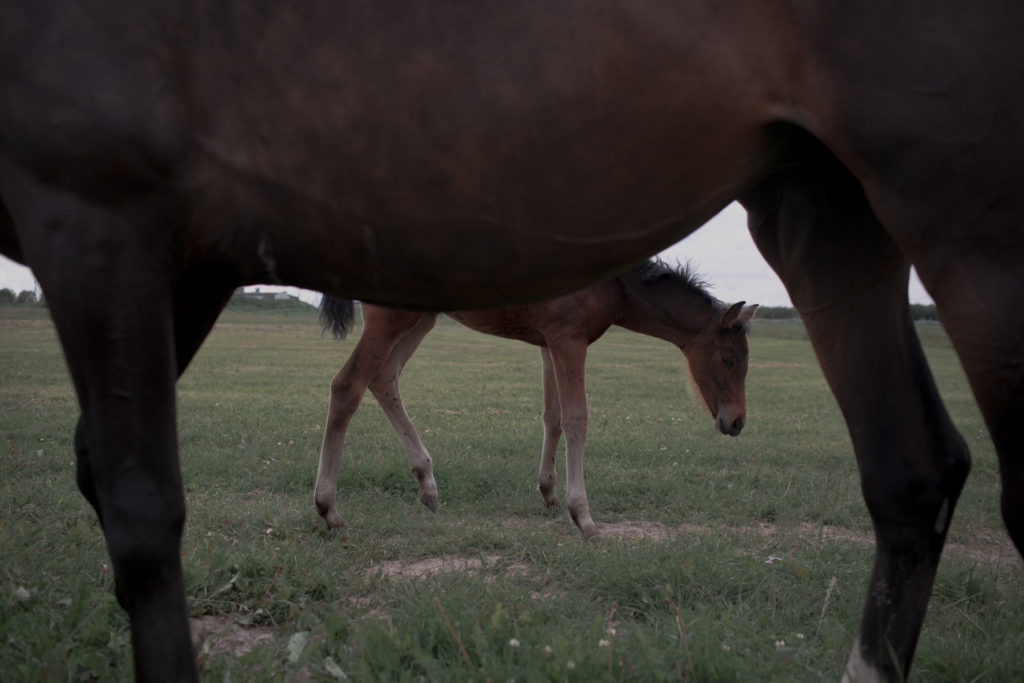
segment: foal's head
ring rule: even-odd
[[[744,302],[739,302],[724,310],[720,317],[716,316],[710,328],[690,340],[684,350],[692,376],[721,433],[736,436],[741,432],[745,421],[745,381],[748,365],[747,333],[757,305],[744,306]]]

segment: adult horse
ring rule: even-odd
[[[1003,2],[865,3],[750,0],[725,5],[705,0],[456,2],[449,0],[311,0],[301,3],[127,0],[0,0],[0,251],[32,267],[50,306],[82,410],[76,441],[79,485],[102,520],[120,598],[130,617],[137,676],[144,679],[194,678],[179,551],[185,507],[177,458],[174,386],[237,284],[286,282],[372,302],[437,310],[486,307],[546,298],[613,275],[693,231],[734,197],[748,208],[753,239],[789,290],[850,429],[877,541],[875,563],[847,675],[853,678],[897,678],[908,672],[949,523],[969,467],[969,452],[941,403],[908,314],[906,287],[911,263],[936,303],[995,443],[1001,466],[1004,520],[1018,549],[1024,548],[1024,322],[1016,292],[1024,285],[1023,166],[1024,4]]]
[[[583,459],[588,423],[585,371],[586,348],[614,325],[669,341],[683,352],[695,383],[720,432],[736,437],[743,428],[746,414],[745,388],[748,354],[746,335],[757,306],[739,303],[728,306],[714,299],[688,270],[673,269],[660,261],[648,261],[620,276],[555,299],[515,307],[449,312],[449,316],[470,328],[488,334],[519,340],[541,347],[544,437],[537,485],[548,507],[562,506],[555,489],[557,447],[564,431],[566,439],[566,508],[585,538],[600,533],[590,514],[583,473]],[[400,373],[436,321],[436,313],[401,310],[362,304],[363,329],[355,348],[331,383],[331,394],[314,496],[315,506],[330,527],[346,526],[337,509],[337,476],[348,425],[369,386],[405,447],[411,469],[420,484],[419,500],[436,512],[438,495],[430,456],[405,410],[398,384]],[[321,305],[321,320],[339,336],[350,319],[351,303],[325,297]]]

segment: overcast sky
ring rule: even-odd
[[[696,270],[709,282],[712,293],[726,302],[745,301],[766,306],[791,306],[789,298],[778,278],[763,260],[753,243],[746,228],[746,212],[734,202],[703,227],[661,254],[662,258],[674,262],[690,261]],[[35,283],[29,270],[5,258],[0,255],[0,289],[9,288],[17,292],[34,289]],[[932,303],[915,275],[912,279],[909,295],[912,303]],[[300,294],[303,299],[315,303],[319,298],[318,294],[289,288],[267,287],[271,290],[286,289]]]

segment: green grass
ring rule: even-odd
[[[435,515],[421,505],[400,444],[371,397],[352,420],[339,483],[339,505],[349,527],[329,533],[313,510],[312,491],[330,380],[356,342],[321,336],[314,311],[247,311],[228,310],[178,386],[180,449],[190,515],[181,549],[192,615],[219,616],[241,636],[268,635],[243,654],[216,646],[202,657],[201,676],[207,681],[321,680],[714,681],[837,681],[855,634],[871,561],[870,533],[849,438],[799,323],[756,322],[751,340],[747,428],[735,440],[718,435],[704,406],[689,397],[682,355],[661,342],[615,329],[590,349],[587,376],[591,413],[585,470],[593,518],[625,530],[585,543],[565,515],[544,510],[535,482],[541,439],[540,359],[532,346],[478,335],[443,319],[407,367],[402,386],[407,407],[434,459],[442,505]],[[72,440],[77,408],[52,326],[42,308],[0,308],[0,657],[3,681],[128,680],[132,674],[127,623],[113,596],[107,557],[95,515],[75,489]],[[998,515],[999,475],[991,445],[948,341],[937,325],[919,328],[946,404],[973,449],[974,467],[956,514],[911,678],[916,681],[1024,680],[1024,613],[1020,560],[1008,544]],[[422,572],[429,560],[441,564],[441,571]]]

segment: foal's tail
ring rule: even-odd
[[[320,319],[323,331],[330,330],[335,338],[339,339],[344,338],[351,329],[354,319],[354,304],[352,300],[336,298],[324,294],[320,306]]]

